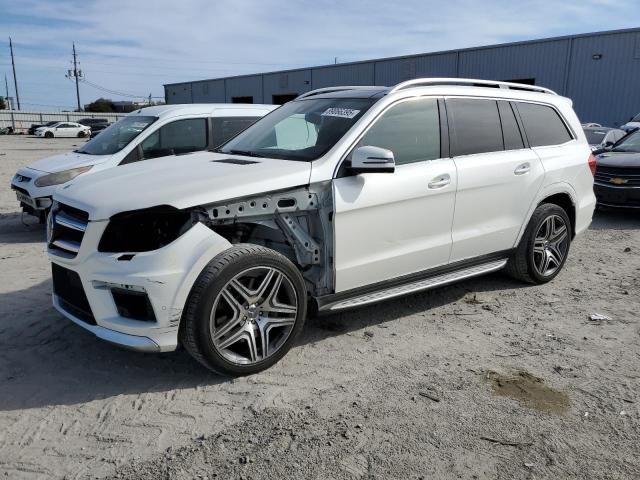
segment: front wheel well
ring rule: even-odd
[[[575,235],[575,225],[576,217],[575,206],[573,201],[569,195],[565,193],[559,193],[550,196],[542,200],[538,205],[539,206],[543,204],[553,204],[557,205],[562,208],[566,212],[569,217],[571,224],[572,240]]]

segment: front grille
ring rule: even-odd
[[[15,186],[16,185],[11,185],[11,188],[16,191],[23,193],[25,195],[30,196],[29,192],[25,189]]]
[[[70,206],[62,204],[58,204],[56,208],[52,213],[51,221],[48,227],[50,230],[48,239],[49,247],[53,252],[67,258],[74,258],[78,253],[88,222],[88,213]]]
[[[640,186],[640,168],[636,167],[620,167],[596,166],[595,181],[601,183],[624,187],[624,186],[631,187],[635,187]]]
[[[58,297],[58,301],[62,309],[63,309],[75,317],[90,325],[97,325],[94,317],[79,276],[76,272],[70,270],[53,263],[52,264],[53,293]]]

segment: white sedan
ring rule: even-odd
[[[52,138],[55,137],[86,137],[90,136],[91,131],[90,127],[72,122],[59,122],[49,126],[44,126],[36,129],[35,134],[38,137]]]

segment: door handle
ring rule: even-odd
[[[450,184],[451,182],[451,178],[449,174],[445,174],[432,179],[432,181],[428,183],[428,188],[431,189],[437,189],[442,188]]]
[[[528,162],[518,166],[514,171],[515,176],[516,175],[522,175],[528,173],[530,170],[530,165]]]

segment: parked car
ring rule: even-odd
[[[40,127],[35,130],[35,135],[38,137],[52,138],[57,137],[78,137],[80,138],[90,136],[91,128],[74,122],[57,122],[52,125]]]
[[[43,221],[51,203],[51,196],[56,189],[81,175],[86,175],[117,166],[166,155],[175,155],[214,147],[224,142],[276,107],[268,105],[216,104],[173,105],[149,107],[133,112],[104,130],[98,137],[91,140],[75,151],[49,157],[35,162],[26,167],[19,169],[12,181],[12,186],[24,211],[37,216]]]
[[[180,343],[207,368],[230,375],[250,374],[271,366],[291,348],[303,327],[308,309],[329,313],[373,303],[506,268],[516,278],[536,284],[551,281],[563,268],[573,237],[589,227],[595,204],[592,179],[596,163],[569,100],[541,87],[482,80],[448,79],[417,79],[392,87],[333,87],[311,91],[282,106],[216,150],[154,160],[153,169],[140,162],[86,176],[55,192],[48,228],[48,252],[53,271],[53,304],[63,315],[106,341],[147,352],[172,351]]]
[[[602,125],[598,123],[590,122],[588,123],[584,123],[580,125],[584,128],[587,127],[587,128],[594,127],[602,127]]]
[[[631,132],[640,129],[640,114],[639,114],[634,117],[631,118],[630,121],[625,124],[621,127],[620,128],[628,132]]]
[[[98,125],[109,124],[109,123],[108,119],[104,118],[85,118],[78,121],[78,123],[79,123],[86,126],[93,127],[94,125]]]
[[[51,121],[44,124],[31,124],[31,125],[28,130],[28,134],[31,135],[35,135],[35,133],[38,128],[51,126],[60,122],[57,120],[55,121]]]
[[[599,154],[597,158],[598,163],[596,171],[594,188],[599,206],[622,208],[640,208],[640,129],[628,135],[604,153]]]
[[[627,134],[624,130],[604,127],[583,127],[584,132],[592,151],[598,151],[613,145]]]
[[[95,137],[96,136],[101,132],[110,126],[110,124],[106,123],[102,123],[104,124],[96,124],[91,126],[91,138]]]

